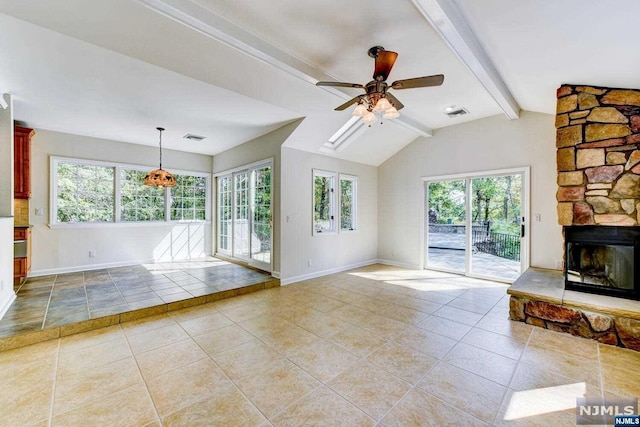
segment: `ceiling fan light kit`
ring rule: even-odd
[[[373,80],[365,85],[342,82],[330,82],[320,81],[315,84],[319,86],[346,87],[350,88],[363,89],[367,94],[357,96],[337,107],[335,111],[341,111],[356,103],[358,104],[353,112],[353,116],[362,117],[363,123],[370,125],[377,120],[375,113],[381,113],[382,118],[391,119],[399,117],[399,112],[404,106],[397,98],[387,91],[391,89],[397,90],[424,87],[440,86],[444,80],[443,74],[394,81],[390,86],[386,81],[398,56],[397,52],[386,51],[382,46],[374,46],[368,50],[368,55],[375,59],[375,64]]]

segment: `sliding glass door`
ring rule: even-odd
[[[427,179],[425,183],[426,204],[425,227],[425,267],[480,277],[511,281],[519,276],[525,266],[524,258],[527,239],[524,226],[524,208],[527,196],[525,192],[528,175],[528,169],[513,171],[497,171],[492,174],[468,176],[439,177]]]
[[[251,265],[267,271],[271,271],[272,217],[271,189],[272,182],[271,178],[272,166],[270,162],[250,167],[217,177],[217,186],[218,214],[216,231],[217,253],[239,259]]]

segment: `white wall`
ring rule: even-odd
[[[377,229],[378,183],[376,167],[342,160],[283,147],[282,151],[281,238],[281,275],[283,284],[346,269],[352,266],[362,265],[375,261],[377,257],[378,236]],[[357,193],[357,231],[350,232],[312,236],[313,213],[313,184],[312,169],[318,169],[358,176]]]
[[[94,227],[49,228],[49,190],[50,186],[49,161],[51,155],[147,166],[151,169],[157,168],[158,148],[37,129],[32,141],[32,192],[30,220],[33,225],[33,245],[32,276],[118,265],[125,265],[154,260],[181,259],[211,254],[211,228],[209,224],[180,224],[144,225],[113,224]],[[170,171],[178,169],[210,173],[212,165],[212,157],[163,149],[163,167]],[[43,216],[36,216],[34,211],[39,208],[43,209]],[[96,251],[96,258],[89,258],[89,250]]]
[[[491,117],[437,130],[432,138],[419,138],[380,166],[378,171],[379,193],[378,205],[379,243],[378,258],[416,267],[420,265],[421,226],[423,221],[421,214],[421,205],[423,201],[423,184],[422,177],[494,170],[530,166],[531,192],[531,215],[540,214],[541,222],[531,221],[531,250],[530,265],[536,267],[555,268],[555,262],[562,259],[562,242],[561,227],[557,224],[556,201],[555,116],[523,111],[519,119],[510,121],[501,115]]]
[[[280,252],[281,244],[280,209],[281,179],[281,146],[302,121],[299,120],[253,140],[214,156],[213,163],[213,174],[226,171],[270,158],[274,160],[272,178],[272,224],[272,265],[273,271],[277,276],[280,271]]]
[[[13,291],[13,228],[14,224],[13,213],[13,187],[14,183],[13,160],[14,143],[13,138],[13,108],[11,95],[0,94],[7,102],[8,108],[4,109],[0,108],[0,319],[16,297]]]

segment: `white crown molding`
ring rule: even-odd
[[[483,86],[509,119],[515,119],[519,117],[520,107],[507,87],[490,59],[475,36],[465,19],[452,0],[411,0],[426,19],[440,35],[443,39]]]
[[[284,51],[253,34],[210,9],[203,6],[192,0],[136,0],[150,9],[213,39],[217,40],[250,56],[256,58],[308,83],[314,85],[319,81],[338,80],[333,76]],[[399,124],[425,137],[432,136],[432,129],[405,115],[394,120]],[[323,86],[319,88],[339,97],[344,100],[348,100],[353,97],[336,88]]]

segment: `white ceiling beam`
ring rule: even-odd
[[[5,99],[5,91],[4,93],[1,89],[0,92],[0,108],[5,109],[9,108],[8,107],[8,104],[6,100]]]
[[[452,0],[411,0],[427,20],[485,88],[509,119],[515,119],[519,117],[520,108],[488,56],[475,36],[462,14]]]
[[[320,81],[338,80],[329,74],[285,52],[241,27],[229,21],[215,12],[191,0],[136,0],[141,4],[175,21],[191,28],[211,38],[221,42],[246,54],[273,66],[313,85]],[[395,119],[397,123],[426,137],[432,136],[433,132],[431,128],[405,115]],[[330,87],[319,87],[345,100],[351,99],[352,96],[338,89]]]

